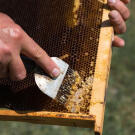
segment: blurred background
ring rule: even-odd
[[[113,54],[111,70],[110,78],[109,82],[109,86],[107,94],[107,100],[105,118],[104,127],[104,131],[103,135],[134,135],[135,133],[135,25],[135,1],[133,0],[130,2],[129,7],[131,11],[131,17],[129,21],[127,23],[127,30],[126,34],[122,35],[126,42],[126,46],[125,47],[121,49],[117,48],[113,48]],[[89,130],[91,129],[86,129],[67,127],[54,126],[38,125],[30,124],[26,123],[8,122],[0,122],[0,135],[51,135],[93,135],[93,133]]]

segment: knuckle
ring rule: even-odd
[[[33,57],[34,60],[39,60],[43,57],[44,53],[44,52],[39,49],[37,49],[36,48],[35,53]]]
[[[20,39],[21,38],[23,33],[21,27],[18,25],[16,23],[14,27],[10,29],[10,36],[15,39]]]
[[[120,15],[118,11],[114,10],[112,10],[109,14],[110,19],[115,22],[119,21],[120,17]]]
[[[115,10],[110,13],[110,17],[111,23],[112,23],[114,27],[119,27],[117,28],[121,27],[124,22],[124,20],[123,20],[121,15],[116,11]]]
[[[2,32],[11,38],[15,39],[13,38],[17,39],[20,39],[22,36],[23,31],[22,30],[20,26],[16,24],[13,25],[9,27],[5,27],[1,29]]]
[[[2,51],[1,55],[3,55],[7,56],[8,54],[8,56],[12,54],[11,51],[11,49],[7,46],[3,46],[5,47],[1,48],[1,53]]]

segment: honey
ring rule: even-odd
[[[93,78],[89,77],[85,79],[87,80],[83,81],[77,71],[73,73],[75,74],[75,77],[76,78],[75,81],[74,85],[71,88],[70,93],[71,91],[71,95],[69,96],[65,106],[66,106],[66,107],[68,111],[68,112],[77,113],[87,114],[89,113],[89,109],[91,94],[92,85],[93,81]]]

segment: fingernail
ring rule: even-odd
[[[116,3],[116,0],[107,0],[111,3]]]
[[[52,73],[52,77],[58,77],[60,73],[60,70],[56,68],[54,68]]]

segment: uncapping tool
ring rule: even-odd
[[[57,64],[60,69],[60,75],[56,78],[55,79],[48,76],[48,75],[37,73],[34,74],[35,80],[36,83],[38,87],[42,92],[50,97],[55,100],[63,104],[65,104],[67,100],[69,95],[71,94],[70,92],[71,88],[75,82],[76,75],[74,74],[74,70],[71,69],[67,63],[60,59],[56,57],[52,57],[52,60]]]

